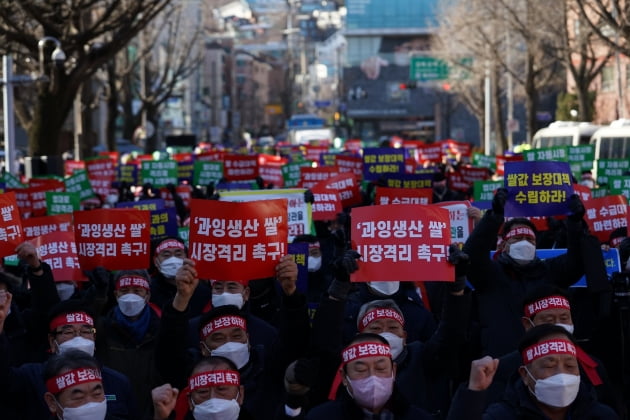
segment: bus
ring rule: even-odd
[[[602,127],[593,134],[591,139],[590,144],[594,145],[594,159],[615,159],[628,158],[630,155],[630,119],[621,119],[612,122],[607,126]]]
[[[545,148],[557,146],[576,146],[585,144],[589,144],[591,137],[601,126],[587,122],[561,121],[555,121],[545,128],[538,130],[535,134],[532,140],[532,146],[534,149],[539,148]]]
[[[296,145],[332,145],[334,136],[334,129],[326,126],[324,119],[312,114],[298,114],[291,117],[287,122],[288,138],[289,144]]]

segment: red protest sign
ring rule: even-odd
[[[258,156],[254,155],[225,154],[224,159],[224,176],[229,181],[254,180],[259,174]]]
[[[450,154],[455,155],[470,156],[472,149],[472,144],[465,142],[460,142],[450,139],[446,140],[446,145],[447,149]]]
[[[523,161],[523,155],[521,154],[516,154],[518,155],[507,156],[503,155],[500,156],[496,156],[496,173],[499,177],[504,175],[504,168],[505,162],[516,162]]]
[[[33,188],[46,188],[50,191],[54,191],[65,192],[65,183],[61,180],[50,178],[31,178],[29,181],[29,186]]]
[[[447,176],[449,188],[456,191],[464,192],[468,192],[471,187],[472,187],[472,183],[464,179],[464,178],[460,173],[456,172],[448,172]]]
[[[176,191],[177,195],[179,195],[183,202],[185,207],[188,209],[190,208],[190,201],[192,197],[192,187],[189,185],[176,185]],[[173,198],[170,192],[167,187],[163,187],[159,189],[160,193],[160,197],[164,200],[165,207],[175,207],[175,203]]]
[[[313,220],[332,220],[336,219],[337,214],[343,211],[340,194],[336,191],[329,190],[323,185],[316,185],[312,190],[314,197],[314,202],[312,205],[312,216]]]
[[[351,275],[351,281],[356,282],[379,281],[454,281],[454,267],[447,263],[448,248],[451,242],[450,223],[448,210],[432,206],[397,205],[360,207],[352,209],[352,246],[361,256],[359,263],[359,270]]]
[[[620,227],[627,227],[628,219],[627,199],[622,195],[614,195],[598,198],[594,198],[583,203],[586,210],[585,219],[592,234],[596,236],[602,243],[607,243],[611,232]]]
[[[360,139],[350,139],[345,142],[344,147],[345,150],[350,151],[355,153],[359,153],[359,152],[362,148],[362,143]]]
[[[300,180],[297,186],[304,188],[311,188],[321,182],[329,179],[338,175],[340,170],[336,167],[318,167],[314,168],[310,167],[300,167]]]
[[[460,167],[459,172],[465,181],[469,182],[472,185],[474,181],[478,181],[488,180],[490,177],[489,168],[481,168],[469,166],[465,167]]]
[[[73,161],[68,160],[64,161],[64,175],[69,176],[73,175],[74,171],[79,170],[84,170],[85,168],[85,162],[83,161]]]
[[[145,210],[127,209],[102,209],[74,212],[75,239],[77,246],[81,267],[85,270],[91,270],[98,266],[102,266],[110,270],[137,269],[145,269],[149,266],[150,218],[150,212]]]
[[[189,238],[189,257],[196,262],[196,268],[200,277],[221,280],[241,281],[274,276],[276,266],[280,258],[287,253],[288,228],[287,217],[287,199],[264,200],[248,202],[235,202],[193,199],[191,205],[191,219]]]
[[[223,162],[223,158],[226,153],[225,151],[208,151],[206,152],[200,153],[195,156],[195,160],[204,161],[204,162],[219,161]]]
[[[55,281],[87,281],[86,277],[83,274],[79,262],[74,234],[72,231],[58,231],[39,236],[31,241],[37,249],[38,254],[41,260],[47,263],[51,268]]]
[[[96,158],[86,161],[86,168],[92,189],[96,194],[104,198],[110,193],[112,182],[115,182],[116,172],[115,163],[109,158]]]
[[[32,207],[30,199],[29,188],[20,188],[18,189],[8,189],[7,191],[14,193],[15,200],[17,205],[22,219],[30,217],[32,211]]]
[[[306,145],[304,146],[305,154],[305,159],[307,160],[311,160],[319,162],[320,156],[323,153],[327,153],[330,147],[326,146]]]
[[[349,172],[353,173],[358,179],[362,179],[363,175],[363,158],[355,156],[339,155],[335,155],[335,163],[338,168],[340,173]]]
[[[277,188],[282,188],[284,185],[284,178],[282,174],[282,168],[283,164],[274,162],[267,162],[260,165],[259,170],[261,178],[267,183],[273,184]]]
[[[35,217],[22,220],[22,226],[25,239],[27,240],[31,239],[54,232],[73,232],[72,218],[72,214],[60,214],[49,216]]]
[[[15,194],[11,192],[0,194],[0,257],[4,257],[15,253],[15,249],[19,244],[23,242],[23,233],[20,216],[20,211],[17,204]]]
[[[579,184],[573,184],[573,188],[575,193],[579,195],[580,198],[583,202],[592,199],[592,193],[591,189],[587,186],[586,186]]]
[[[418,157],[417,159],[420,164],[431,163],[429,162],[437,163],[441,163],[442,159],[442,146],[439,142],[434,144],[418,144]]]
[[[25,190],[28,191],[30,204],[31,214],[32,217],[45,216],[47,207],[46,198],[46,192],[48,191],[61,192],[65,191],[65,185],[62,183],[55,188],[53,190],[46,186],[42,186],[26,188]]]
[[[350,207],[356,205],[361,204],[363,200],[360,191],[360,186],[355,176],[350,173],[344,173],[331,177],[322,183],[325,188],[334,190],[339,192],[341,199],[342,207]]]
[[[375,204],[379,205],[398,204],[422,204],[426,205],[431,203],[432,201],[433,192],[431,188],[397,188],[381,187],[376,187]]]

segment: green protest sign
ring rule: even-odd
[[[80,199],[78,193],[66,192],[46,192],[47,215],[67,214],[80,210]]]
[[[630,170],[630,160],[626,159],[598,159],[597,162],[597,184],[602,185],[608,183],[608,177],[617,176],[622,176],[624,172]]]
[[[611,195],[624,195],[630,202],[630,176],[610,176],[608,179],[608,188]]]
[[[478,180],[473,182],[473,193],[474,201],[491,201],[494,196],[494,192],[496,189],[504,187],[504,180],[494,181],[480,181]]]
[[[223,162],[217,161],[212,161],[208,162],[202,161],[195,161],[194,164],[193,185],[207,185],[211,182],[218,182],[223,176],[224,166]]]
[[[64,180],[66,192],[73,193],[77,193],[80,201],[90,198],[95,197],[95,195],[89,180],[88,175],[86,170],[75,170],[74,174]]]
[[[2,178],[6,188],[17,189],[26,187],[26,185],[22,184],[17,176],[14,175],[8,172],[5,172]]]
[[[475,153],[473,156],[473,166],[480,167],[490,168],[491,170],[496,171],[496,156],[491,156]]]
[[[178,185],[178,165],[176,161],[172,160],[160,160],[156,161],[141,161],[141,178],[143,184],[149,183],[154,187],[162,187],[169,184]]]
[[[281,167],[281,169],[284,180],[284,187],[293,187],[297,186],[300,180],[300,167],[311,167],[311,161],[305,161],[303,162],[289,163]]]
[[[555,147],[528,150],[522,153],[525,161],[568,161],[568,154],[566,146],[555,146]]]

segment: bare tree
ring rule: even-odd
[[[604,42],[612,48],[625,55],[630,57],[630,3],[625,0],[575,0],[582,16],[583,22],[587,23],[595,34]]]
[[[31,104],[25,101],[16,106],[16,112],[29,137],[29,153],[33,155],[58,155],[61,129],[72,106],[75,96],[83,83],[89,80],[92,75],[122,49],[168,5],[171,0],[49,0],[44,2],[39,0],[0,0],[0,44],[3,52],[18,56],[17,62],[24,70],[37,71],[40,64],[44,68],[48,80],[38,82]],[[50,53],[55,45],[44,44],[44,62],[40,63],[38,43],[43,36],[50,36],[59,40],[67,59],[61,68],[50,61]]]

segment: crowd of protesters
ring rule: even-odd
[[[528,218],[504,218],[507,190],[498,189],[489,210],[469,209],[475,228],[463,247],[451,246],[447,262],[455,267],[456,281],[418,284],[397,281],[353,283],[349,280],[362,256],[350,247],[351,210],[347,209],[334,220],[316,223],[315,234],[298,236],[294,241],[308,243],[308,290],[303,293],[297,289],[298,266],[289,255],[278,260],[275,277],[232,281],[201,279],[182,239],[172,236],[152,243],[150,268],[114,271],[102,266],[88,273],[89,282],[82,284],[53,277],[51,267],[40,259],[36,248],[27,241],[16,248],[20,266],[0,272],[0,417],[4,419],[226,419],[487,419],[627,419],[630,398],[629,303],[617,301],[602,258],[601,245],[591,234],[584,220],[585,207],[576,194],[568,198],[569,217],[548,220],[566,245],[566,253],[543,261],[535,255],[544,238]],[[449,190],[443,168],[434,176],[433,202],[470,199],[468,195]],[[619,249],[623,279],[630,278],[630,240],[624,230],[613,246]],[[180,224],[189,224],[187,209],[171,185]],[[195,198],[216,199],[218,194],[212,185],[192,191]],[[112,201],[135,200],[124,184]],[[588,286],[579,290],[570,287],[584,275]],[[141,199],[155,196],[150,185],[145,185]],[[371,190],[364,191],[364,205],[372,205]]]

